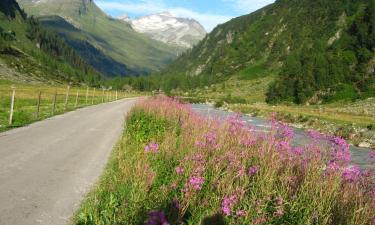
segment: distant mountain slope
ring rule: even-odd
[[[74,26],[80,32],[68,30],[62,22],[62,27],[53,27],[56,31],[63,34],[68,43],[73,43],[77,44],[77,41],[86,41],[92,46],[105,55],[113,59],[108,60],[125,65],[123,75],[128,73],[132,74],[136,73],[141,74],[162,69],[176,57],[177,53],[174,48],[145,36],[134,31],[129,24],[123,23],[122,21],[108,17],[105,13],[98,8],[93,1],[89,0],[19,0],[19,2],[28,14],[39,16],[59,16]],[[85,56],[88,52],[83,53],[81,50],[81,55]],[[54,21],[55,25],[62,21]],[[88,61],[92,60],[85,57]],[[117,65],[119,70],[121,66]]]
[[[176,45],[183,48],[191,48],[201,40],[203,39],[206,34],[206,32],[200,23],[193,19],[179,18],[174,16],[168,12],[161,13],[138,18],[134,20],[130,20],[126,17],[122,17],[121,19],[126,22],[129,22],[134,29],[139,32],[146,34],[152,38],[163,42],[169,44]]]
[[[39,22],[46,28],[52,30],[61,35],[65,39],[67,43],[77,51],[83,59],[91,65],[97,70],[103,74],[109,77],[118,76],[124,76],[136,74],[140,74],[140,71],[130,69],[123,63],[118,62],[95,47],[91,43],[96,41],[91,35],[86,33],[81,30],[76,28],[71,24],[66,21],[62,18],[58,16],[43,16],[38,18]],[[87,40],[92,40],[91,42]]]
[[[282,71],[279,78],[271,87],[268,94],[269,102],[290,101],[298,103],[320,101],[347,89],[358,97],[374,96],[374,43],[374,21],[373,16],[375,11],[373,7],[374,0],[314,0],[279,0],[274,3],[251,14],[234,19],[217,27],[202,41],[193,49],[180,57],[166,69],[164,73],[193,76],[205,76],[213,82],[226,79],[235,74],[242,74],[250,77],[254,75],[253,71],[264,71],[256,74],[268,75],[267,71],[272,70]],[[310,62],[323,61],[322,63],[307,63],[306,59]],[[322,57],[313,56],[317,51]],[[365,66],[370,68],[364,70]]]
[[[29,81],[54,82],[85,83],[95,85],[101,80],[100,74],[89,65],[69,46],[60,38],[54,34],[45,30],[32,18],[27,18],[25,13],[21,9],[15,0],[5,0],[0,3],[0,78],[5,79]]]

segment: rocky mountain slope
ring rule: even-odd
[[[206,36],[206,32],[202,25],[197,21],[193,19],[182,18],[174,17],[171,13],[167,12],[156,14],[143,17],[132,20],[125,16],[118,18],[124,21],[129,22],[134,29],[138,32],[143,33],[156,40],[163,42],[167,44],[175,45],[184,48],[190,48],[197,44],[201,40]]]
[[[45,30],[33,18],[27,18],[26,14],[22,11],[15,0],[4,0],[0,2],[0,79],[32,82],[55,83],[84,83],[93,85],[97,85],[101,79],[101,75],[83,60],[77,53],[77,52],[68,45],[59,37],[55,34]]]
[[[110,76],[115,75],[125,75],[142,74],[161,70],[176,57],[177,53],[175,49],[161,42],[152,39],[142,34],[135,32],[130,25],[108,16],[101,10],[96,5],[92,0],[18,0],[21,5],[29,15],[34,15],[38,17],[43,17],[43,23],[49,25],[48,27],[61,34],[64,38],[72,47],[77,48],[81,56],[88,61],[99,70]],[[111,62],[111,66],[106,66],[102,60],[104,56],[107,62]],[[100,52],[100,58],[91,58],[96,55],[92,52]],[[116,70],[110,70],[113,66]]]
[[[330,1],[320,0],[313,1],[307,0],[278,0],[274,3],[251,14],[236,18],[217,27],[199,43],[196,47],[184,54],[166,69],[165,74],[176,74],[180,77],[189,76],[199,76],[211,82],[219,82],[225,80],[234,75],[239,76],[243,79],[254,79],[272,74],[279,73],[278,77],[268,90],[267,98],[269,102],[289,101],[300,103],[347,99],[364,98],[375,95],[374,52],[375,35],[374,0],[334,0]]]

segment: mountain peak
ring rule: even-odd
[[[144,33],[154,39],[169,44],[176,45],[183,48],[190,48],[204,38],[206,34],[206,32],[202,25],[201,25],[195,20],[185,18],[175,17],[172,13],[168,12],[163,12],[154,14],[138,18],[134,20],[130,21],[130,23],[133,29],[140,33]]]
[[[130,22],[130,18],[129,18],[128,14],[124,14],[120,16],[119,15],[118,19],[126,22]]]
[[[170,12],[166,11],[162,12],[154,15],[164,16],[169,17],[174,17]]]

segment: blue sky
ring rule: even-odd
[[[205,27],[207,31],[211,31],[216,25],[226,22],[232,18],[252,12],[262,7],[274,2],[274,0],[95,0],[98,6],[111,16],[116,17],[124,14],[128,14],[132,18],[167,11],[171,12],[173,15],[181,17],[193,18],[197,20]]]

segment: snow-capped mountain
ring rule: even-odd
[[[206,34],[206,32],[202,25],[194,19],[180,18],[174,16],[168,12],[161,13],[138,18],[133,20],[129,20],[128,16],[123,16],[119,18],[124,21],[129,22],[135,31],[146,34],[152,38],[168,44],[176,45],[182,47],[186,48],[190,48],[204,38]]]

